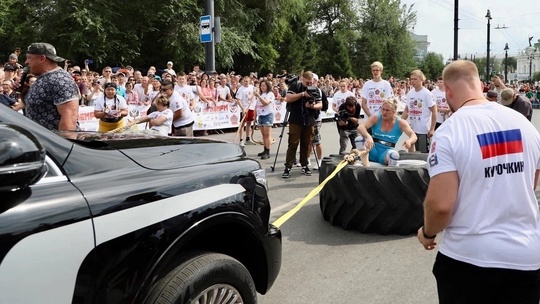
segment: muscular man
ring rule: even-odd
[[[472,61],[459,60],[451,63],[442,71],[448,103],[453,113],[435,133],[428,160],[428,170],[431,177],[424,204],[424,226],[419,229],[417,236],[424,249],[431,250],[440,244],[433,270],[437,283],[439,303],[462,304],[475,303],[505,303],[538,304],[540,299],[540,219],[535,190],[540,172],[540,135],[534,126],[519,113],[485,99],[476,66]],[[444,229],[444,235],[435,243],[436,235]]]
[[[25,64],[29,67],[31,73],[38,76],[37,80],[30,88],[25,98],[26,116],[50,130],[76,130],[78,116],[79,102],[79,93],[77,85],[71,75],[57,64],[66,60],[56,55],[56,50],[51,44],[45,43],[33,43],[28,47]]]

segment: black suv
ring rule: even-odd
[[[278,275],[281,264],[281,232],[269,223],[270,207],[266,187],[266,177],[258,162],[247,158],[238,145],[205,139],[160,137],[156,136],[66,132],[52,132],[0,104],[0,303],[257,303],[257,293],[266,293]]]

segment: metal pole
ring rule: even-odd
[[[454,50],[453,59],[454,61],[458,59],[458,33],[459,27],[458,29],[458,24],[459,18],[458,20],[459,6],[459,0],[455,0],[454,9]]]
[[[505,77],[504,83],[506,84],[508,80],[508,51],[509,47],[507,42],[504,49],[505,51],[505,73],[504,77]]]
[[[490,78],[490,33],[490,20],[492,19],[491,16],[489,8],[487,11],[486,17],[488,22],[487,25],[487,48],[486,67],[486,82],[489,82]]]
[[[208,43],[205,43],[205,70],[208,75],[211,75],[212,72],[215,71],[215,50],[214,27],[214,0],[205,0],[205,14],[211,16],[210,25],[212,29],[212,41]]]

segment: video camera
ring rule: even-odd
[[[306,97],[304,97],[304,102],[306,102],[310,104],[314,104],[316,100],[321,100],[322,98],[322,97],[319,90],[316,86],[308,86],[305,92],[309,95]]]
[[[338,112],[335,117],[337,119],[335,120],[348,121],[350,116],[350,115],[346,110],[342,110]]]

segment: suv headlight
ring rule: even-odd
[[[264,186],[267,191],[268,189],[267,182],[266,171],[263,169],[259,169],[252,172],[257,182]]]

